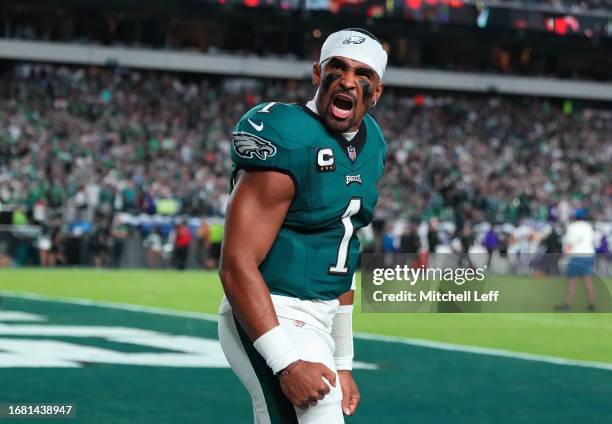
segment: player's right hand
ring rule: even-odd
[[[314,406],[330,392],[330,386],[322,379],[325,378],[334,388],[336,385],[336,374],[323,364],[301,360],[287,375],[282,375],[279,377],[282,391],[292,404],[300,408],[305,409]]]

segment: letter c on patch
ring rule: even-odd
[[[334,159],[333,152],[331,148],[322,148],[324,149],[320,149],[317,153],[317,164],[320,166],[332,166],[334,163]]]

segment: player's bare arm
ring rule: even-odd
[[[242,172],[230,199],[226,219],[227,230],[222,250],[220,274],[224,290],[236,316],[251,339],[255,341],[279,325],[268,287],[265,283],[258,268],[268,252],[286,215],[294,195],[294,186],[292,181],[287,175],[276,172]],[[324,377],[335,387],[336,374],[322,364],[299,360],[288,365],[280,374],[281,388],[289,400],[295,405],[302,408],[316,405],[331,390],[322,377]]]
[[[265,333],[278,325],[278,321],[268,288],[257,267],[265,257],[285,217],[294,194],[294,187],[290,177],[276,172],[241,172],[229,202],[226,220],[226,232],[221,254],[220,275],[225,293],[233,308],[234,313],[251,339],[255,340]]]

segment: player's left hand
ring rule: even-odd
[[[352,375],[352,372],[347,370],[338,371],[343,398],[341,405],[344,415],[350,416],[354,415],[356,409],[358,405],[360,398],[360,394]]]

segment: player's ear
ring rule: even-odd
[[[379,99],[382,94],[384,88],[384,84],[383,82],[379,82],[374,91],[372,98],[372,106],[373,106],[377,103]]]
[[[320,83],[321,75],[321,68],[320,64],[316,63],[313,64],[312,78],[312,82],[315,87],[319,87]]]

